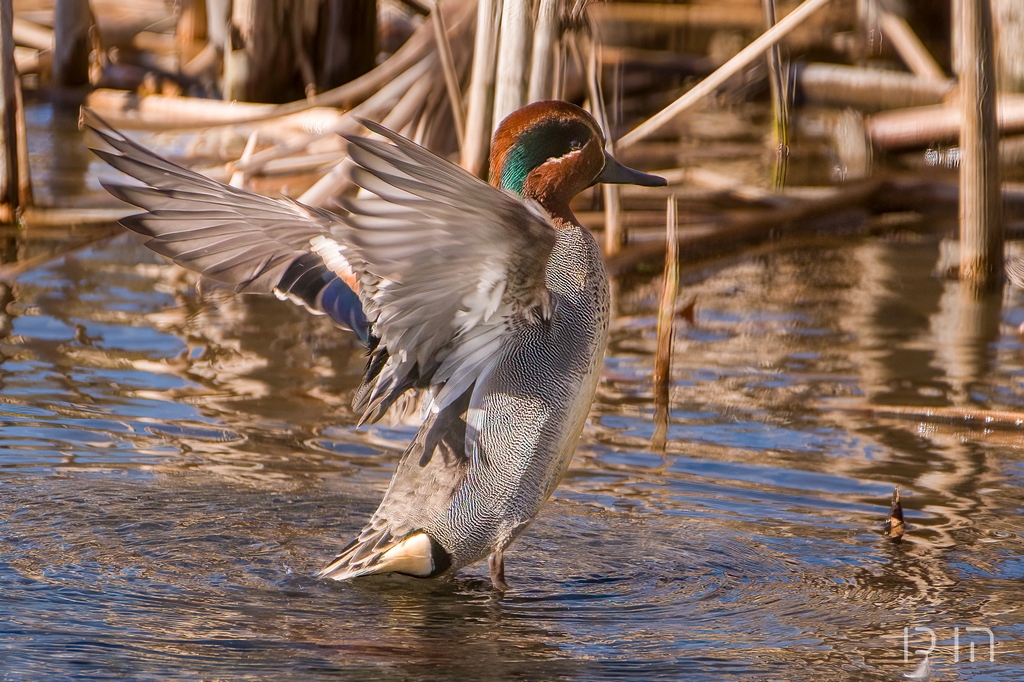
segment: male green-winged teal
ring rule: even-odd
[[[150,211],[123,220],[125,227],[149,237],[148,247],[207,277],[235,285],[237,291],[273,293],[296,300],[356,331],[369,347],[369,362],[354,404],[365,422],[377,421],[400,395],[413,388],[425,391],[426,418],[402,458],[380,506],[360,534],[318,576],[340,580],[393,571],[419,577],[441,576],[488,556],[492,584],[505,589],[502,553],[535,517],[566,471],[593,399],[607,341],[609,313],[607,277],[596,241],[568,209],[571,197],[598,182],[664,185],[664,179],[625,168],[604,151],[602,134],[593,117],[574,105],[552,101],[533,103],[511,114],[498,126],[492,147],[490,185],[375,122],[364,125],[384,140],[348,136],[353,180],[371,195],[342,201],[341,214],[268,198],[222,184],[168,162],[114,132],[99,133],[116,152],[97,151],[103,159],[147,186],[108,185],[113,195]]]

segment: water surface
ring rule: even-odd
[[[1016,329],[1024,320],[1024,295],[1013,290],[980,300],[934,276],[938,239],[905,234],[783,247],[733,262],[683,289],[697,300],[696,324],[677,321],[668,451],[653,452],[652,375],[658,278],[619,284],[611,350],[574,465],[535,523],[505,556],[511,590],[501,598],[490,590],[485,566],[470,567],[448,582],[383,576],[339,585],[311,578],[373,513],[414,424],[358,427],[349,403],[364,364],[359,346],[325,321],[277,300],[196,292],[194,278],[123,236],[27,271],[3,291],[0,348],[0,669],[3,679],[448,679],[898,679],[915,668],[932,628],[935,679],[1016,680],[1024,669],[1024,570],[1021,513],[1024,473],[1021,428],[885,416],[871,410],[893,406],[963,407],[1024,412],[1024,345]],[[890,494],[898,483],[911,529],[900,545],[881,534]],[[987,635],[966,628],[989,628],[995,638],[994,661],[988,659]]]

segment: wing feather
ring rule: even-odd
[[[352,247],[373,283],[360,291],[364,308],[374,321],[374,334],[380,338],[374,369],[368,373],[357,405],[366,420],[377,419],[400,393],[412,385],[432,389],[435,410],[443,410],[473,385],[495,360],[513,318],[534,319],[529,310],[547,303],[544,273],[556,239],[555,227],[544,212],[508,192],[492,187],[471,174],[389,130],[368,121],[363,124],[385,140],[348,136],[353,181],[372,196],[361,196],[341,202],[348,213],[338,234]]]
[[[123,226],[148,238],[146,246],[209,279],[232,285],[238,292],[273,293],[299,301],[318,314],[327,314],[340,325],[352,328],[367,341],[367,322],[360,303],[347,283],[356,284],[348,263],[340,254],[345,247],[332,241],[332,229],[339,223],[336,215],[292,201],[272,199],[220,183],[168,161],[106,126],[99,118],[87,111],[85,119],[94,132],[110,148],[93,151],[113,167],[139,180],[144,185],[103,184],[112,195],[149,212],[122,219]]]

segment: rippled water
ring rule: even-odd
[[[1023,294],[1012,291],[980,302],[932,275],[938,255],[937,240],[905,236],[807,244],[737,261],[683,290],[697,299],[696,325],[678,320],[667,453],[653,453],[652,371],[658,279],[621,284],[611,350],[590,421],[567,478],[526,535],[505,555],[511,591],[500,597],[491,591],[484,566],[471,567],[447,583],[386,576],[338,585],[311,578],[373,511],[414,425],[357,427],[348,403],[363,366],[359,347],[324,320],[275,300],[196,292],[193,277],[156,258],[126,235],[26,272],[0,295],[0,508],[0,679],[330,679],[897,679],[915,669],[932,629],[934,679],[1018,680],[1024,667],[1023,433],[1019,427],[897,418],[871,409],[889,406],[961,406],[1024,412]],[[900,485],[910,530],[902,545],[881,534],[891,490]],[[965,628],[990,628],[996,641],[991,662],[985,634]]]

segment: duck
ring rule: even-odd
[[[608,278],[597,241],[570,211],[569,200],[597,182],[665,186],[665,179],[626,167],[606,151],[606,140],[596,120],[581,107],[562,101],[540,101],[513,112],[498,125],[493,138],[487,182],[378,123],[359,121],[373,136],[346,135],[351,178],[361,191],[354,197],[339,198],[337,212],[313,207],[288,198],[274,199],[223,184],[165,160],[92,117],[86,122],[107,146],[94,152],[138,183],[104,183],[109,193],[146,211],[122,220],[124,227],[145,236],[148,248],[238,292],[272,294],[292,300],[354,332],[367,347],[366,371],[352,401],[361,425],[378,421],[404,394],[420,395],[422,424],[401,457],[380,506],[358,534],[316,576],[339,581],[387,572],[435,579],[487,558],[492,587],[507,591],[503,554],[532,522],[566,473],[593,402],[608,340],[610,307]]]

